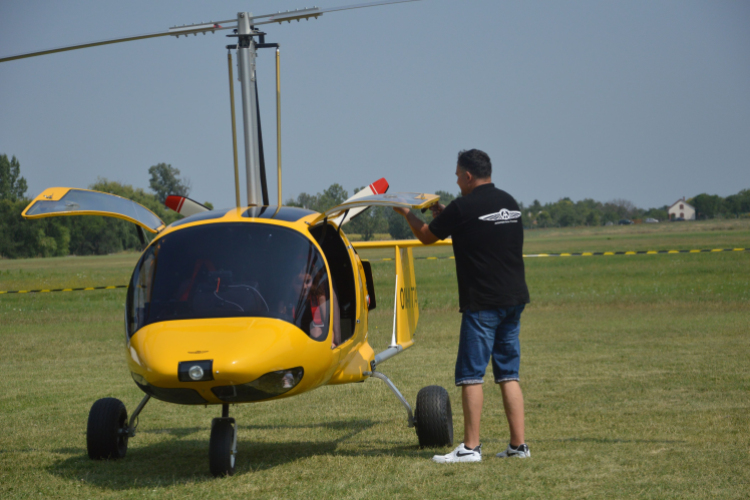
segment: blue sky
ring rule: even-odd
[[[320,191],[337,181],[349,191],[385,175],[394,191],[457,191],[453,174],[457,151],[474,147],[486,150],[493,160],[495,183],[523,202],[592,198],[602,201],[625,199],[647,209],[704,192],[726,196],[750,186],[750,1],[478,1],[424,0],[412,3],[330,13],[312,21],[264,27],[268,41],[281,43],[284,198]],[[80,50],[0,64],[0,153],[18,156],[32,196],[51,186],[86,187],[100,177],[148,188],[148,167],[160,162],[171,163],[193,182],[192,198],[219,206],[232,206],[234,197],[226,52],[227,32],[176,39],[169,37]],[[297,1],[38,1],[4,0],[0,4],[0,56],[129,35],[162,31],[174,25],[233,18],[240,10],[261,14],[312,5]],[[259,86],[268,165],[275,166],[275,75],[273,50],[259,53]],[[361,0],[317,0],[321,8],[357,3]],[[276,193],[275,172],[270,172],[269,192]]]

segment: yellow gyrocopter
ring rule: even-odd
[[[216,477],[234,474],[237,451],[237,426],[229,414],[230,404],[253,403],[294,396],[321,386],[361,382],[371,377],[383,380],[406,408],[409,426],[415,427],[420,446],[445,446],[453,443],[452,414],[447,390],[435,385],[419,390],[414,410],[390,380],[376,369],[381,363],[412,346],[419,315],[412,251],[418,240],[379,242],[374,246],[394,248],[396,276],[393,332],[390,345],[377,355],[368,341],[368,313],[377,306],[370,263],[361,258],[341,227],[370,206],[424,209],[437,202],[439,196],[421,193],[388,193],[385,179],[378,180],[339,205],[322,213],[281,205],[281,172],[279,163],[279,203],[273,206],[268,200],[255,79],[254,61],[257,49],[270,47],[256,25],[318,17],[325,12],[400,2],[386,1],[329,9],[314,8],[262,16],[240,13],[235,20],[173,28],[167,32],[105,41],[1,58],[0,62],[73,49],[160,36],[176,36],[235,28],[236,48],[242,89],[248,202],[240,205],[235,142],[236,207],[212,211],[188,198],[170,195],[165,204],[185,217],[167,226],[152,212],[133,201],[110,194],[75,188],[49,188],[36,197],[22,213],[25,218],[90,215],[115,217],[135,223],[144,248],[129,283],[125,308],[125,353],[131,377],[145,395],[129,418],[124,404],[114,397],[97,400],[89,412],[86,448],[91,459],[115,459],[125,457],[129,439],[135,436],[138,416],[151,398],[182,405],[221,405],[221,417],[213,418],[209,446],[209,468]],[[149,242],[146,231],[156,235]]]

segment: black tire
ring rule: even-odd
[[[87,448],[89,456],[92,460],[113,459],[120,459],[125,457],[128,443],[128,437],[127,430],[128,424],[126,407],[120,400],[113,398],[104,398],[95,402],[89,413],[87,428]]]
[[[232,449],[234,440],[234,427],[229,421],[217,419],[212,426],[209,447],[209,460],[211,473],[216,477],[232,476],[235,471],[235,456]]]
[[[445,389],[439,386],[428,386],[418,392],[415,410],[415,425],[420,447],[441,447],[453,445],[453,425],[449,394]]]

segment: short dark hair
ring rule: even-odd
[[[471,149],[469,150],[463,150],[459,152],[457,162],[459,167],[466,171],[470,172],[476,178],[482,179],[490,177],[492,173],[492,166],[489,156],[483,151],[476,149]]]

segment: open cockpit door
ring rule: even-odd
[[[344,203],[352,202],[367,196],[382,194],[386,193],[389,187],[389,185],[385,178],[381,178],[356,193],[345,201]],[[337,226],[343,226],[369,207],[366,206],[350,209],[345,215],[343,214],[330,221]]]
[[[354,200],[349,200],[326,211],[318,216],[311,224],[313,226],[327,220],[335,220],[341,216],[346,217],[349,211],[362,207],[376,206],[393,207],[399,207],[415,209],[422,209],[430,206],[439,200],[439,196],[434,194],[403,192],[402,193],[382,194],[362,197]]]
[[[27,219],[62,216],[87,215],[97,215],[117,218],[131,222],[152,233],[157,233],[165,227],[164,222],[147,208],[131,200],[116,195],[83,189],[54,187],[46,189],[29,204],[22,213],[23,217]]]

